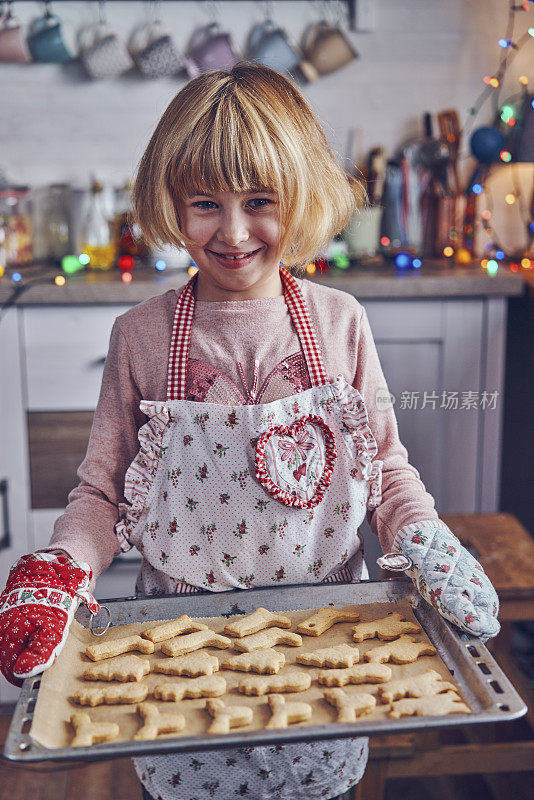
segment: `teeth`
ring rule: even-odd
[[[231,260],[236,260],[249,256],[255,251],[251,251],[251,253],[244,254],[237,256],[218,254],[222,257]]]

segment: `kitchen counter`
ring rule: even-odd
[[[361,299],[422,298],[420,299],[504,296],[518,296],[524,294],[526,284],[534,285],[534,276],[524,271],[514,274],[507,266],[500,266],[496,275],[491,276],[479,266],[462,267],[443,261],[425,261],[420,270],[397,271],[392,265],[354,266],[345,271],[335,269],[327,273],[307,276],[310,280],[345,291]],[[64,286],[54,285],[53,278],[58,272],[51,269],[30,267],[21,270],[24,281],[32,284],[15,299],[15,305],[134,304],[173,288],[178,288],[186,282],[187,274],[181,270],[170,270],[160,274],[152,269],[135,270],[131,284],[123,284],[117,269],[110,272],[86,271],[70,276]],[[13,293],[14,284],[5,277],[0,282],[0,303],[7,302]]]

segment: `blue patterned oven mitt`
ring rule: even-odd
[[[479,637],[484,641],[499,634],[500,626],[498,621],[499,601],[496,591],[480,563],[467,551],[445,523],[441,519],[410,524],[400,529],[394,541],[393,550],[410,558],[414,565],[406,571],[411,578],[419,592],[445,618],[471,635]]]

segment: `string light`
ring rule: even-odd
[[[81,253],[78,258],[80,263],[85,266],[90,263],[90,256],[85,253]]]
[[[66,279],[64,275],[56,275],[54,279],[54,283],[58,286],[64,286],[66,283]]]
[[[454,251],[454,249],[450,246],[446,246],[443,250],[443,254],[445,257],[449,257],[453,255]]]
[[[316,271],[316,267],[314,263],[309,263],[306,267],[306,272],[309,274],[314,274]]]
[[[500,152],[500,159],[505,163],[506,163],[510,162],[512,157],[510,152],[505,150],[504,150]]]
[[[188,275],[191,277],[198,273],[198,267],[195,265],[193,265],[188,268]]]
[[[505,201],[508,205],[512,205],[515,203],[516,199],[515,195],[512,193],[508,193],[505,197]]]
[[[487,271],[489,275],[493,275],[497,273],[498,269],[498,262],[493,259],[492,259],[488,261],[487,267]]]
[[[155,269],[159,271],[164,271],[167,267],[167,266],[166,262],[162,259],[158,259],[155,263]]]
[[[130,271],[123,271],[121,275],[121,280],[126,284],[130,284],[132,281],[133,277]]]
[[[380,239],[380,244],[385,247],[389,246],[390,245],[390,241],[389,237],[385,236],[382,236]]]
[[[20,273],[18,272],[14,272],[11,277],[14,282],[20,282],[22,279],[22,277]]]
[[[0,266],[0,278],[2,278],[5,273],[5,269],[1,264]]]

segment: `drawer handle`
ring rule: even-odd
[[[3,535],[0,541],[0,550],[8,549],[11,545],[11,541],[9,519],[8,492],[8,480],[3,478],[0,482],[0,490],[2,509]]]
[[[96,368],[105,366],[104,365],[106,360],[106,356],[102,356],[89,363],[89,367],[92,368]]]

